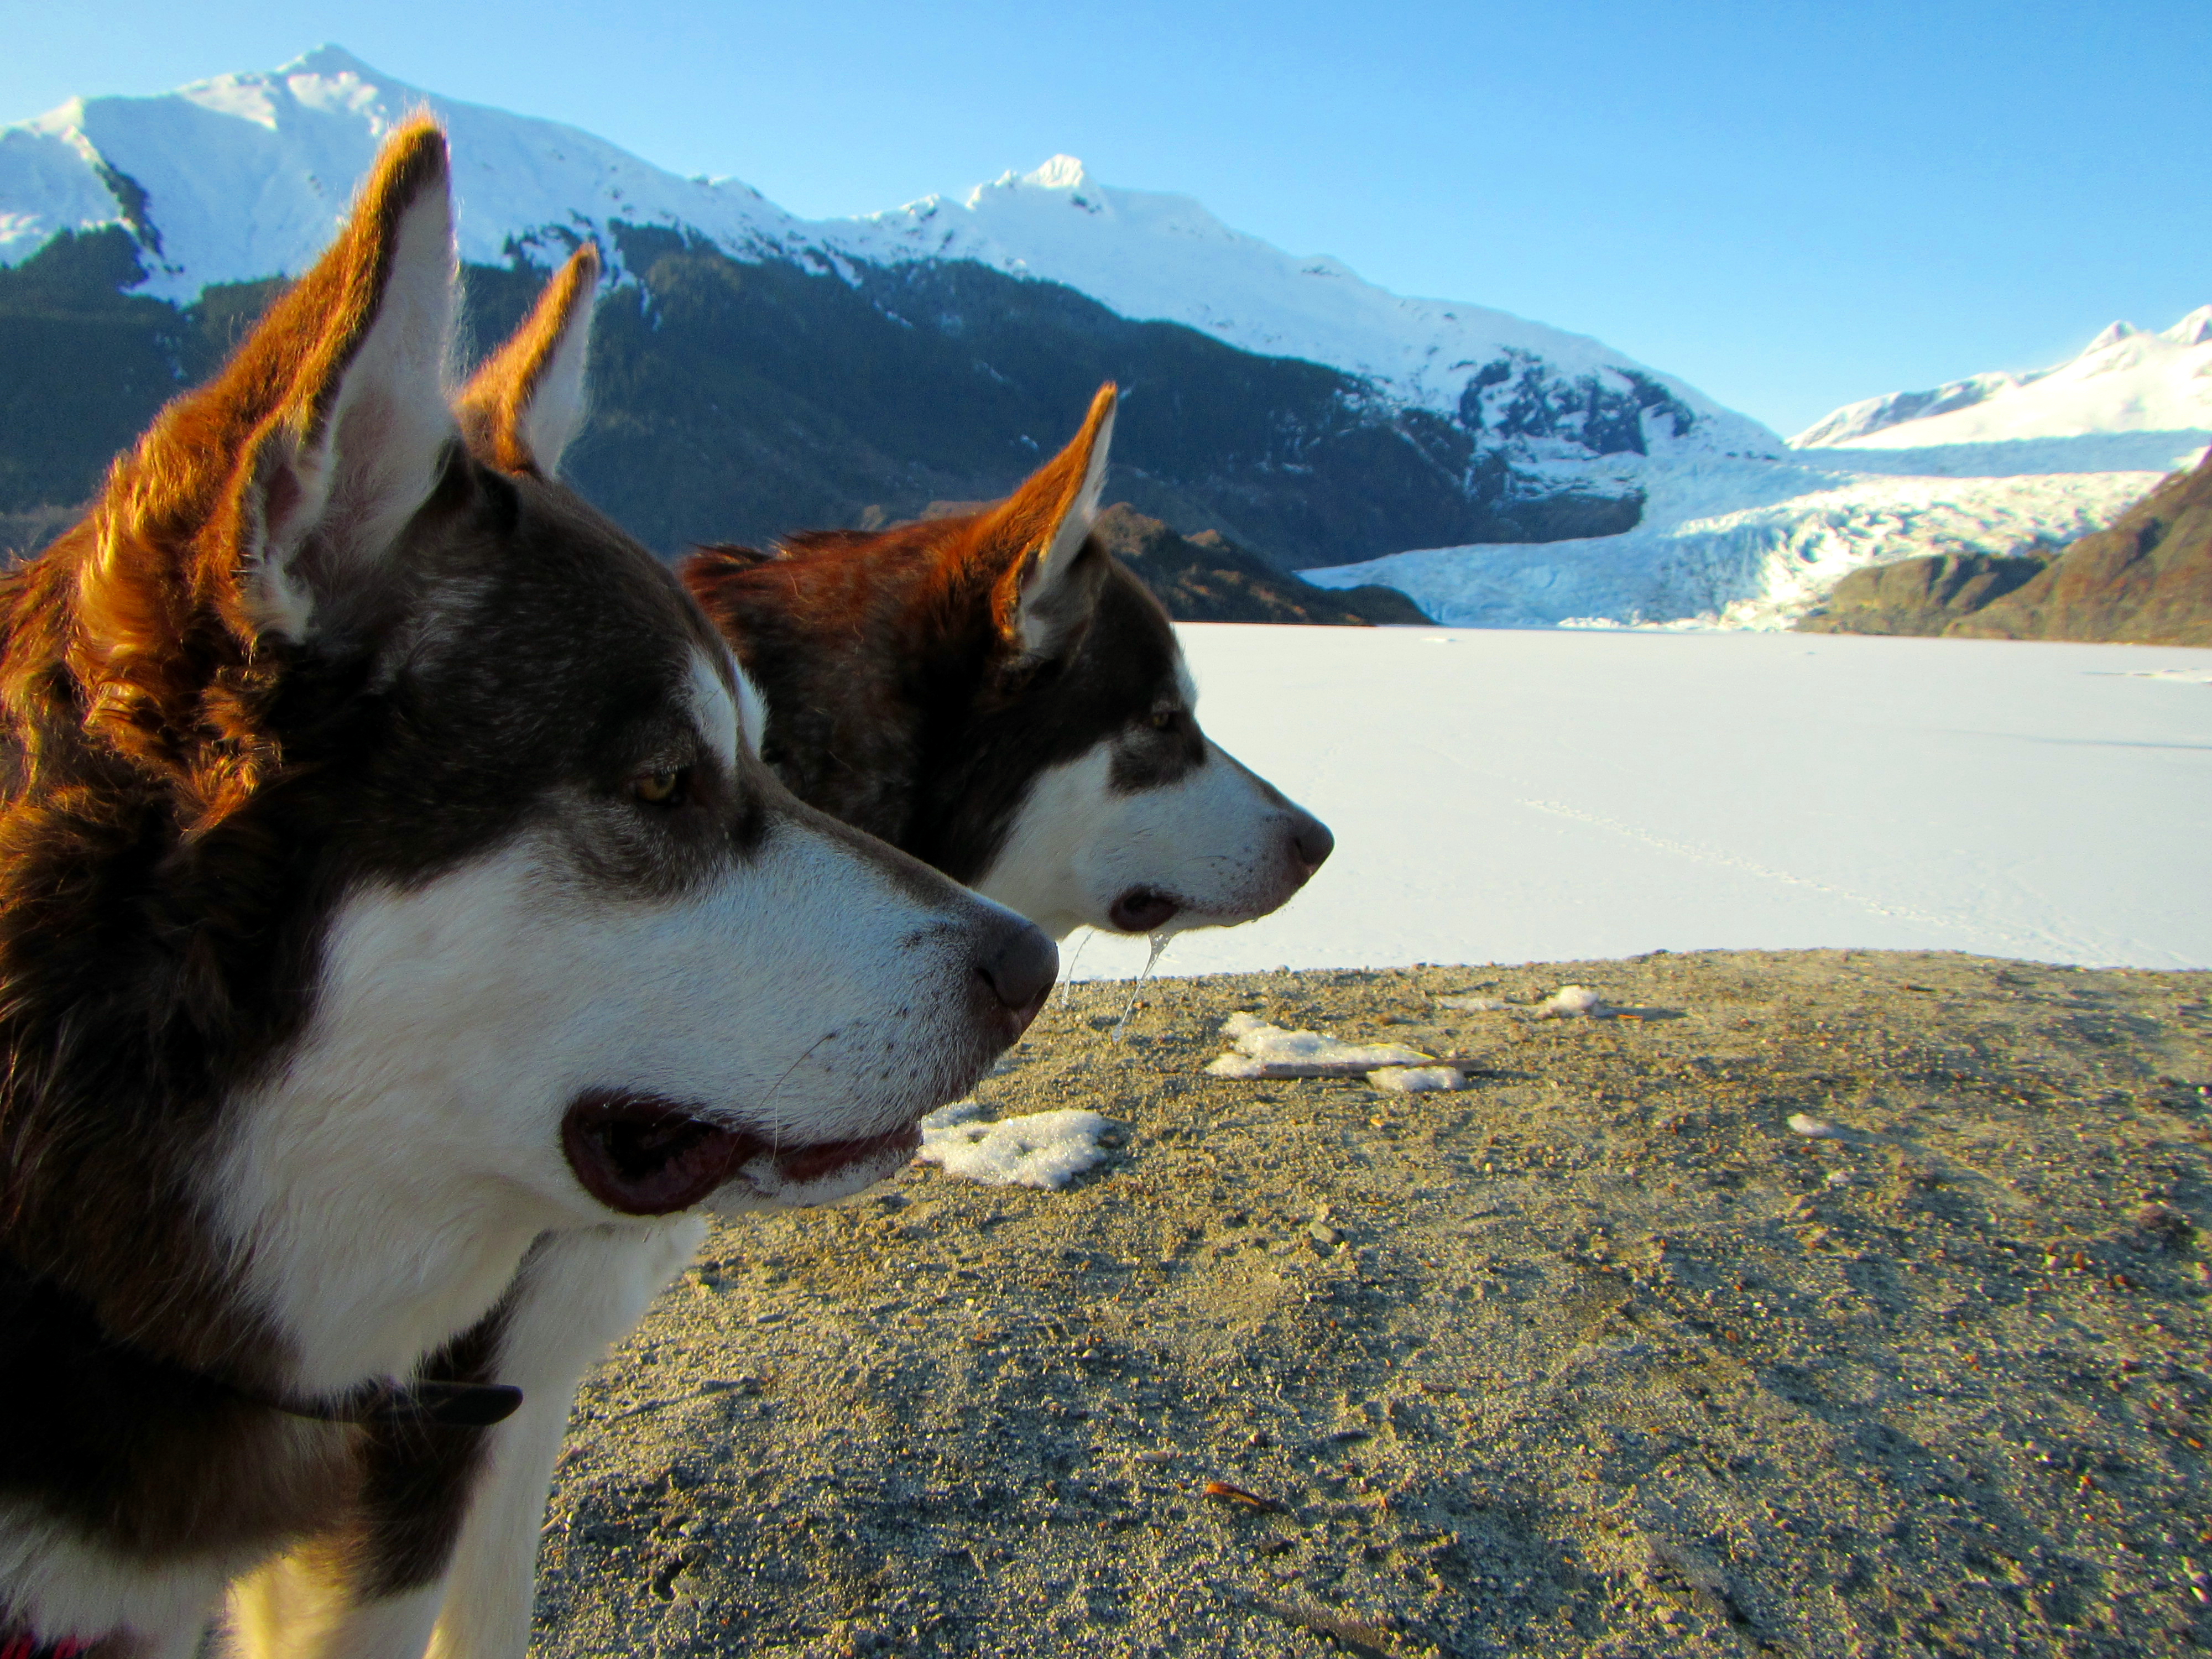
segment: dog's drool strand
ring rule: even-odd
[[[1151,976],[1171,936],[1170,932],[1164,930],[1150,934],[1150,949],[1146,963],[1133,985],[1129,998],[1121,1017],[1110,1032],[1110,1040],[1121,1042],[1125,1029],[1136,1006],[1144,984]]]
[[[1097,933],[1095,929],[1081,928],[1074,950],[1061,974],[1059,989],[1059,1003],[1063,1009],[1067,1006],[1072,998],[1075,977],[1075,969],[1084,949]]]

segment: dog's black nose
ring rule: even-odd
[[[1300,810],[1292,820],[1291,833],[1295,855],[1310,875],[1328,859],[1334,849],[1334,842],[1332,832],[1319,819]]]
[[[1009,913],[999,931],[984,941],[976,969],[1004,1006],[1018,1013],[1034,1014],[1056,979],[1060,959],[1055,944],[1034,925]]]

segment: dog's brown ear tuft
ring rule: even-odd
[[[246,607],[258,626],[302,641],[314,630],[314,610],[375,573],[436,484],[456,433],[444,394],[456,307],[456,264],[447,146],[442,131],[426,117],[407,125],[389,141],[364,185],[347,230],[299,286],[307,302],[283,324],[314,337],[302,367],[275,416],[256,437],[241,477],[240,524]]]
[[[203,704],[225,675],[253,677],[256,641],[271,633],[303,642],[319,629],[318,610],[375,572],[436,484],[455,434],[443,387],[454,307],[454,255],[446,141],[435,123],[422,118],[401,128],[385,146],[339,238],[310,271],[277,301],[215,381],[173,402],[131,453],[118,461],[86,528],[93,545],[76,570],[70,665],[88,692],[88,720],[128,749],[147,751],[224,721]]]
[[[561,454],[582,425],[586,412],[585,375],[592,313],[602,268],[597,248],[586,242],[548,283],[529,316],[512,337],[477,370],[459,399],[458,412],[465,436],[477,458],[509,473],[534,472],[550,477],[556,472]]]
[[[1105,483],[1118,390],[1110,381],[1099,388],[1080,430],[1065,449],[1030,477],[1010,498],[984,515],[975,545],[978,554],[1004,564],[993,585],[993,612],[1001,635],[1023,657],[1033,660],[1054,659],[1079,637],[1091,615],[1106,569],[1103,559],[1082,557]]]

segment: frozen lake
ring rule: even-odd
[[[1337,854],[1291,906],[1254,925],[1176,937],[1159,963],[1163,973],[1613,957],[1663,948],[1854,946],[1958,950],[2054,962],[2163,968],[2212,967],[2212,650],[1747,633],[1339,629],[1183,624],[1208,733],[1331,823]],[[1080,978],[1133,975],[1146,955],[1143,942],[1079,934],[1062,947]]]

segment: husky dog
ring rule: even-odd
[[[1140,581],[1091,536],[1105,477],[1116,397],[1103,386],[1075,440],[1005,501],[982,512],[875,532],[825,532],[793,536],[769,555],[729,545],[701,549],[684,567],[684,580],[729,638],[769,704],[762,755],[802,799],[908,851],[1063,938],[1080,925],[1136,934],[1237,923],[1268,914],[1289,900],[1331,853],[1328,830],[1205,737],[1195,718],[1196,693],[1166,612]]]
[[[266,1654],[522,1652],[538,1513],[575,1378],[693,1249],[697,1209],[805,1203],[850,1193],[905,1162],[919,1117],[964,1089],[1034,1016],[1056,971],[1053,946],[1029,923],[796,800],[757,758],[763,706],[720,636],[661,565],[553,478],[579,418],[586,306],[553,307],[471,386],[458,422],[444,387],[456,281],[446,146],[422,121],[392,138],[334,247],[275,307],[217,380],[167,409],[76,528],[0,585],[0,1638],[27,1651],[188,1659],[228,1594],[234,1640]],[[588,253],[562,275],[571,301],[596,280]]]

